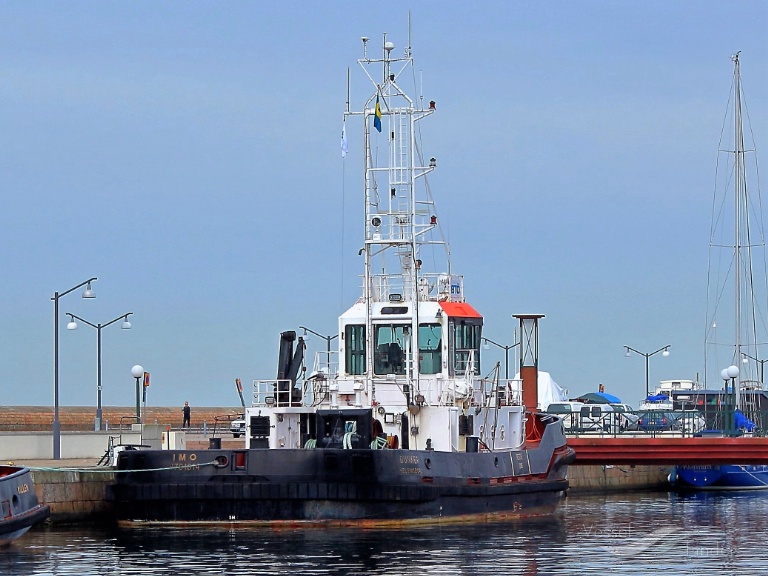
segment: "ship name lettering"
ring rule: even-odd
[[[183,453],[178,454],[173,454],[172,460],[175,462],[186,462],[188,458],[191,463],[197,460],[197,456],[196,453],[187,454]]]
[[[404,467],[400,468],[400,474],[418,475],[422,475],[422,471],[421,468],[417,467],[411,468]]]
[[[401,455],[400,458],[400,463],[403,464],[419,464],[419,459],[417,456],[413,455]]]
[[[23,494],[28,492],[29,490],[29,484],[25,483],[18,486],[17,487],[17,491],[19,494]]]

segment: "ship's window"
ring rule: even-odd
[[[480,374],[480,349],[482,325],[480,320],[460,319],[462,320],[451,321],[450,328],[452,332],[452,348],[451,352],[454,360],[451,369],[451,375],[456,375],[465,374],[469,367],[470,357],[472,357],[472,365],[471,369],[473,374]]]
[[[384,315],[398,314],[399,315],[408,314],[408,306],[386,306],[381,309],[381,314]]]
[[[347,325],[345,329],[345,370],[347,374],[354,375],[360,375],[365,374],[366,369],[365,330],[365,325]]]
[[[407,361],[408,348],[410,341],[410,325],[401,325],[389,324],[385,325],[377,324],[374,328],[375,340],[374,373],[379,375],[392,374],[404,375]]]
[[[421,374],[437,374],[441,372],[441,357],[442,333],[441,326],[435,322],[430,324],[419,324],[419,368]]]

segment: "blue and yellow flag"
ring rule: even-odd
[[[373,123],[375,128],[380,132],[382,131],[381,122],[382,115],[379,101],[379,97],[377,96],[374,119]]]

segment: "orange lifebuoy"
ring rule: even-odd
[[[388,435],[387,438],[387,447],[390,449],[398,449],[399,447],[399,440],[397,435]]]

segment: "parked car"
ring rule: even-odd
[[[607,404],[584,404],[581,409],[581,427],[582,431],[594,431],[615,433],[618,432],[620,421],[619,422],[620,415],[616,413],[611,405]]]
[[[706,427],[706,421],[700,412],[694,409],[695,410],[687,410],[679,412],[676,412],[672,415],[675,417],[675,428],[686,434],[698,433]]]
[[[636,430],[639,417],[633,407],[627,404],[611,404],[614,411],[620,413],[620,430]]]
[[[655,411],[645,411],[638,414],[637,426],[639,430],[646,431],[661,431],[672,430],[676,428],[677,420],[674,414],[669,412]]]
[[[245,434],[246,423],[244,418],[241,418],[231,421],[230,426],[230,430],[234,438],[239,438],[240,436]]]

